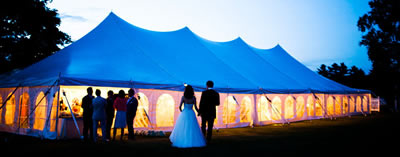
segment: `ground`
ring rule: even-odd
[[[159,137],[137,136],[136,140],[132,141],[115,141],[107,143],[85,143],[79,140],[42,140],[35,138],[23,136],[19,136],[6,133],[0,133],[1,154],[6,154],[10,152],[17,155],[37,155],[41,154],[45,155],[70,156],[80,156],[88,154],[96,156],[105,155],[115,155],[119,154],[133,156],[144,155],[151,156],[248,156],[253,155],[260,156],[270,156],[274,155],[285,156],[289,155],[302,156],[347,156],[354,155],[358,156],[365,155],[371,156],[375,154],[381,156],[389,156],[389,154],[398,154],[400,129],[399,121],[400,117],[400,113],[375,113],[365,116],[359,116],[345,117],[334,119],[326,119],[298,122],[287,125],[278,124],[251,128],[242,128],[222,129],[214,132],[213,139],[210,145],[204,148],[180,149],[171,147],[168,137]]]

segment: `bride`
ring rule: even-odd
[[[179,108],[181,112],[177,120],[173,130],[169,138],[172,143],[172,146],[180,148],[203,147],[206,145],[205,139],[202,133],[200,128],[194,111],[193,110],[193,105],[198,113],[198,109],[196,105],[196,98],[194,95],[194,91],[191,85],[187,85],[184,91],[184,96],[182,96]],[[184,104],[184,108],[182,111],[182,104]]]

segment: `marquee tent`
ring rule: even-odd
[[[218,113],[216,123],[217,128],[284,123],[295,121],[328,117],[344,116],[354,114],[365,114],[370,112],[371,91],[351,88],[340,84],[319,75],[307,68],[290,55],[279,45],[271,49],[259,49],[246,44],[240,37],[229,42],[216,42],[205,39],[195,34],[187,27],[175,31],[165,32],[160,32],[143,29],[128,23],[111,12],[99,25],[86,35],[74,43],[37,63],[24,69],[0,75],[0,101],[2,105],[0,112],[0,130],[52,139],[71,136],[81,131],[80,104],[88,86],[101,90],[104,98],[109,89],[116,93],[121,89],[135,88],[140,103],[137,116],[135,120],[135,127],[141,130],[159,130],[170,131],[179,113],[179,103],[185,84],[190,84],[195,88],[198,101],[207,80],[213,80],[215,84],[215,89],[221,93],[221,105],[217,107]]]

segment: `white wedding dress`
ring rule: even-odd
[[[178,117],[173,130],[169,138],[172,143],[172,146],[180,148],[201,147],[202,147],[206,146],[206,142],[199,125],[194,111],[193,110],[193,104],[188,104],[184,103],[184,108],[183,110]]]

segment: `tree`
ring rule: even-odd
[[[70,36],[63,32],[62,32],[57,28],[60,24],[60,19],[57,15],[57,10],[48,8],[46,5],[52,1],[46,0],[3,0],[0,6],[0,74],[17,68],[23,68],[36,62],[54,53],[60,49],[59,46],[62,46],[71,42]]]
[[[372,62],[372,69],[370,75],[373,82],[373,89],[375,93],[384,97],[389,103],[393,104],[395,98],[399,96],[400,66],[399,67],[400,60],[400,1],[396,0],[373,0],[369,2],[369,4],[372,10],[359,18],[358,23],[359,30],[364,33],[363,34],[360,44],[366,46],[368,50],[368,54],[369,58]]]
[[[349,70],[348,68],[344,63],[340,63],[340,65],[334,62],[331,66],[327,66],[323,63],[317,70],[317,72],[321,75],[337,82],[348,86],[354,88],[366,89],[370,89],[370,86],[368,82],[368,77],[362,69],[355,67],[357,66],[352,66]]]

